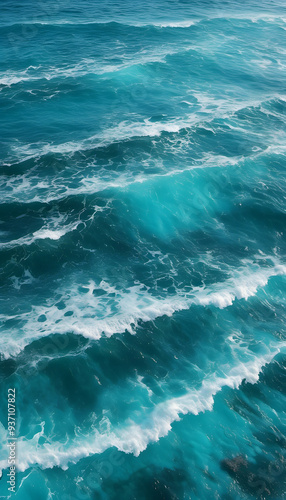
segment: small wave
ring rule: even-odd
[[[73,154],[79,151],[87,151],[96,148],[105,147],[117,142],[126,141],[138,137],[158,137],[163,133],[177,133],[184,129],[188,128],[198,122],[200,118],[195,113],[184,119],[176,119],[165,122],[152,122],[148,117],[140,122],[130,122],[124,121],[115,126],[108,129],[98,134],[78,142],[73,141],[60,144],[43,144],[17,145],[13,147],[13,153],[17,155],[18,159],[22,161],[25,159],[37,158],[51,153],[64,155]]]
[[[156,23],[152,23],[152,26],[163,28],[188,28],[199,23],[202,20],[185,20],[183,21],[164,21]]]
[[[122,62],[115,64],[108,64],[104,61],[100,63],[94,59],[83,59],[79,62],[71,66],[66,65],[61,67],[56,67],[44,68],[40,66],[36,68],[32,67],[27,68],[21,71],[0,73],[0,85],[7,87],[24,82],[33,82],[41,80],[45,80],[49,81],[54,79],[77,78],[83,77],[89,75],[103,75],[116,72],[136,66],[161,62],[165,64],[167,56],[171,56],[186,50],[195,50],[197,47],[187,45],[183,47],[167,46],[159,47],[159,50],[150,50],[149,53],[143,50],[129,56],[122,56]]]
[[[245,109],[257,107],[271,99],[269,96],[265,96],[263,100],[256,100],[246,101],[223,99],[216,99],[205,93],[194,92],[194,95],[200,108],[199,110],[183,117],[174,118],[167,121],[151,121],[151,118],[146,118],[141,121],[133,122],[125,120],[121,122],[117,125],[104,130],[97,134],[78,142],[72,141],[59,144],[42,144],[38,143],[30,144],[17,144],[12,147],[13,154],[21,161],[25,159],[37,158],[51,153],[56,154],[71,155],[79,151],[86,151],[96,148],[105,147],[112,144],[129,140],[138,137],[159,137],[163,133],[178,133],[183,130],[190,128],[200,123],[204,123],[208,118],[208,123],[217,118],[225,118],[233,115],[237,112]],[[208,114],[207,118],[200,113]]]
[[[111,25],[121,27],[144,28],[148,27],[173,28],[188,28],[202,21],[204,19],[195,19],[172,21],[166,20],[151,22],[153,21],[143,21],[113,20],[92,20],[88,19],[80,21],[81,20],[76,20],[76,21],[64,19],[60,20],[35,20],[27,21],[19,23],[9,24],[2,25],[0,28],[15,27],[21,27],[22,25],[37,26],[91,26],[95,25],[105,27]]]
[[[15,28],[28,25],[29,26],[49,26],[54,27],[61,26],[96,26],[103,27],[112,26],[136,28],[144,28],[148,27],[161,28],[188,28],[194,25],[215,20],[235,20],[250,21],[253,23],[263,21],[267,23],[275,23],[280,22],[284,24],[286,23],[286,19],[283,15],[275,14],[259,13],[250,11],[246,11],[242,14],[229,11],[231,12],[226,12],[224,16],[220,14],[214,15],[206,15],[205,13],[199,17],[191,19],[165,20],[162,19],[153,21],[147,20],[137,21],[139,20],[117,19],[104,19],[100,20],[92,19],[73,20],[61,19],[45,20],[33,19],[25,21],[21,21],[21,23],[14,23],[4,24],[0,26],[0,29]]]
[[[276,23],[277,25],[277,21],[281,21],[282,23],[286,23],[286,18],[283,16],[279,15],[275,15],[253,12],[246,12],[242,14],[234,13],[232,13],[228,15],[224,16],[220,16],[220,15],[212,17],[211,19],[217,19],[236,20],[240,20],[251,21],[252,23],[256,23],[260,21],[262,21],[270,23]]]
[[[236,271],[230,271],[230,276],[226,281],[207,287],[196,287],[189,291],[179,289],[174,297],[157,297],[152,294],[150,289],[139,283],[132,286],[123,292],[103,281],[98,286],[92,281],[87,285],[82,285],[76,288],[72,285],[68,291],[57,290],[57,297],[61,296],[61,302],[66,305],[60,309],[56,305],[50,305],[33,307],[31,312],[10,317],[23,323],[22,328],[10,333],[7,342],[2,342],[5,347],[4,357],[9,357],[18,353],[35,340],[53,334],[65,334],[69,332],[80,335],[88,339],[97,340],[104,336],[109,337],[117,333],[129,332],[134,334],[139,323],[153,321],[157,318],[164,315],[171,316],[178,311],[186,310],[195,305],[205,307],[213,306],[221,309],[231,306],[235,300],[247,299],[255,295],[258,289],[266,285],[272,276],[286,275],[286,267],[273,258],[269,258],[275,265],[268,268],[262,268],[246,261],[243,266]]]
[[[43,469],[57,466],[66,470],[70,464],[76,463],[83,458],[96,454],[100,454],[110,447],[115,447],[120,451],[133,454],[137,456],[146,449],[149,444],[157,441],[168,434],[172,427],[172,423],[180,420],[182,416],[190,413],[196,415],[206,411],[212,411],[215,395],[225,387],[238,389],[243,380],[254,385],[258,381],[260,372],[265,365],[269,364],[280,351],[285,348],[285,342],[268,349],[265,353],[259,356],[252,355],[251,360],[245,363],[242,362],[231,368],[227,366],[221,366],[220,373],[224,372],[224,376],[212,375],[205,379],[199,389],[189,389],[185,395],[159,403],[141,423],[135,423],[130,419],[124,427],[116,428],[105,433],[94,430],[86,436],[82,435],[80,441],[73,441],[63,444],[59,442],[52,443],[46,442],[44,446],[39,444],[40,438],[45,437],[45,421],[41,425],[41,430],[30,439],[21,438],[17,440],[18,458],[18,469],[23,471],[37,464]],[[0,467],[3,469],[7,467],[7,460],[1,460]]]
[[[238,164],[246,159],[244,156],[240,157],[229,157],[218,155],[207,155],[189,166],[170,170],[164,168],[163,164],[157,173],[147,175],[142,172],[136,173],[128,172],[120,174],[108,174],[108,178],[106,178],[106,172],[100,172],[93,176],[85,176],[77,181],[77,187],[70,187],[66,179],[58,179],[56,183],[54,178],[49,182],[42,183],[37,176],[27,179],[26,174],[19,176],[13,180],[10,177],[8,180],[2,179],[2,187],[6,185],[11,189],[3,195],[2,203],[12,203],[17,200],[23,203],[31,203],[35,202],[44,203],[48,203],[75,196],[86,195],[91,195],[109,190],[118,189],[124,190],[135,184],[141,184],[147,182],[152,182],[158,178],[171,177],[183,174],[192,170],[210,168],[225,168],[229,166]],[[258,152],[257,154],[251,155],[251,160],[262,154],[262,152]],[[41,194],[38,193],[40,188]],[[18,242],[14,241],[15,245]]]
[[[67,234],[71,232],[76,231],[79,225],[81,224],[85,225],[85,222],[80,219],[80,218],[73,222],[66,224],[66,217],[59,215],[57,217],[53,217],[44,224],[42,228],[32,233],[14,240],[9,241],[0,243],[0,249],[8,249],[13,248],[19,246],[28,245],[28,246],[34,243],[39,240],[43,240],[48,239],[56,241],[60,239]],[[102,212],[107,207],[93,206],[93,212],[91,217],[93,218],[97,212]]]
[[[45,239],[55,240],[59,240],[63,236],[68,233],[76,230],[81,221],[79,220],[75,222],[63,225],[63,216],[54,218],[40,229],[29,235],[24,236],[19,238],[18,239],[0,243],[0,249],[8,249],[13,248],[17,246],[30,245],[34,243],[35,241]]]

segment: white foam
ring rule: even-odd
[[[60,310],[51,300],[45,305],[32,307],[32,311],[21,315],[10,316],[15,320],[21,321],[22,327],[9,332],[7,340],[3,341],[3,356],[8,357],[21,351],[25,346],[38,339],[56,333],[63,334],[70,332],[83,336],[88,339],[97,340],[104,336],[109,337],[117,333],[131,332],[131,334],[136,333],[136,328],[139,322],[153,321],[157,318],[164,315],[171,316],[177,311],[186,310],[195,305],[206,307],[213,306],[221,309],[232,305],[235,300],[247,299],[255,295],[258,289],[265,286],[271,277],[286,274],[286,266],[280,264],[276,259],[272,258],[274,265],[265,269],[246,261],[244,266],[235,271],[230,271],[230,276],[226,281],[207,287],[196,287],[189,291],[178,289],[176,295],[171,297],[154,296],[148,288],[140,284],[136,284],[124,291],[118,290],[104,282],[96,286],[92,280],[87,286],[83,284],[81,289],[72,285],[66,290],[57,290],[56,295],[66,306]],[[106,294],[97,296],[97,292],[104,290]],[[5,315],[1,319],[6,320]],[[67,311],[71,315],[66,315]],[[41,318],[40,323],[37,318]]]
[[[27,285],[33,284],[34,282],[38,281],[37,279],[33,277],[29,270],[25,269],[23,274],[22,277],[13,276],[10,278],[13,284],[13,287],[18,290],[20,290],[22,286]]]
[[[21,237],[15,240],[11,240],[6,242],[0,243],[0,249],[5,249],[12,248],[18,246],[29,245],[33,244],[37,240],[45,239],[58,240],[68,233],[76,230],[81,221],[79,219],[75,222],[67,224],[63,224],[64,217],[60,216],[60,217],[53,218],[49,221],[40,229],[31,234]]]
[[[106,64],[106,59],[98,60],[90,58],[84,58],[76,64],[57,67],[53,66],[46,68],[41,66],[36,67],[32,66],[20,71],[8,71],[0,73],[0,85],[9,86],[28,81],[32,82],[44,79],[48,81],[58,78],[76,78],[91,74],[100,75],[117,72],[134,66],[157,62],[165,62],[167,56],[190,50],[209,50],[209,44],[204,43],[193,45],[185,41],[181,45],[165,44],[160,46],[155,49],[143,50],[137,52],[129,55],[121,54],[122,61],[117,64]],[[159,28],[188,28],[194,25],[210,19],[225,19],[219,16],[201,19],[191,19],[175,21],[156,21],[150,25]],[[278,16],[261,15],[251,14],[243,15],[230,15],[226,19],[232,20],[250,20],[255,23],[262,20],[266,22],[277,22],[278,20],[285,24],[285,18]],[[137,22],[135,24],[131,23],[126,25],[137,27],[148,27],[151,23]],[[62,24],[62,21],[48,22],[43,21],[37,24]],[[89,21],[85,24],[102,24],[97,21]],[[68,21],[63,24],[69,24]]]
[[[107,425],[99,426],[99,430],[93,428],[89,435],[79,434],[80,438],[69,441],[65,439],[65,443],[57,442],[52,443],[48,440],[43,444],[39,445],[39,439],[45,435],[45,422],[42,422],[42,430],[35,434],[32,439],[19,438],[17,442],[17,466],[19,470],[23,471],[37,464],[42,468],[51,468],[55,466],[67,469],[70,463],[75,463],[87,456],[103,453],[108,448],[115,447],[120,451],[127,453],[132,453],[137,456],[146,449],[149,443],[155,442],[168,434],[172,427],[172,423],[181,419],[181,416],[190,413],[197,415],[202,412],[211,411],[213,407],[215,395],[225,387],[237,389],[244,380],[252,384],[258,382],[260,370],[267,364],[285,347],[285,342],[267,349],[269,350],[258,357],[252,356],[251,360],[245,363],[241,362],[233,367],[226,365],[220,367],[220,376],[215,373],[205,379],[199,389],[189,388],[185,395],[165,401],[157,405],[148,413],[143,415],[140,423],[136,423],[130,419],[118,428],[111,428],[109,421]],[[0,461],[0,467],[7,468],[7,460]]]
[[[286,23],[286,18],[280,14],[268,13],[259,13],[251,11],[246,11],[242,14],[230,11],[225,13],[225,15],[208,13],[204,12],[200,18],[183,20],[160,20],[156,21],[144,20],[140,21],[136,20],[130,20],[118,17],[113,19],[109,18],[100,20],[92,19],[93,18],[73,21],[73,20],[62,19],[44,20],[33,19],[24,21],[21,21],[21,25],[46,26],[60,26],[64,25],[81,26],[96,25],[101,26],[115,24],[128,27],[141,28],[149,27],[151,26],[163,28],[187,28],[197,24],[214,20],[241,20],[250,21],[254,23],[261,21],[272,23],[278,23],[276,22]],[[6,24],[3,26],[14,26],[15,23]]]
[[[58,78],[76,78],[88,75],[102,75],[117,72],[135,66],[158,62],[165,62],[167,56],[173,55],[184,50],[195,49],[195,47],[184,46],[178,47],[171,45],[159,46],[158,49],[142,50],[134,54],[121,56],[122,62],[116,64],[107,64],[105,58],[101,62],[95,59],[88,58],[84,58],[79,62],[73,65],[68,65],[57,67],[53,66],[48,68],[44,68],[40,66],[36,68],[30,66],[24,70],[14,72],[10,71],[0,73],[0,85],[9,86],[17,84],[21,82],[34,82],[43,79],[49,81]]]
[[[153,26],[163,28],[188,28],[194,25],[199,23],[202,20],[185,20],[183,21],[165,21],[152,23]]]
[[[94,25],[103,26],[112,24],[116,24],[120,26],[132,27],[137,28],[143,28],[152,26],[166,28],[170,27],[187,28],[192,26],[202,21],[204,19],[193,19],[173,21],[158,21],[152,22],[148,20],[144,21],[130,21],[123,19],[115,18],[117,19],[95,20],[90,19],[82,20],[75,20],[77,21],[63,19],[53,20],[38,20],[22,21],[21,23],[22,25],[45,26],[60,26],[64,25],[81,26],[85,26]],[[11,23],[10,26],[14,26]]]
[[[259,149],[249,156],[243,156],[229,157],[221,155],[206,154],[205,156],[195,160],[186,166],[180,167],[174,169],[166,168],[164,162],[157,162],[156,166],[158,173],[147,174],[138,167],[137,171],[133,172],[133,164],[130,170],[119,174],[116,172],[107,172],[103,169],[97,171],[96,175],[85,175],[80,177],[71,170],[71,177],[61,178],[54,177],[45,181],[40,181],[38,176],[30,176],[28,179],[27,174],[13,177],[3,175],[0,181],[3,192],[2,202],[10,203],[16,200],[22,203],[30,203],[34,202],[47,203],[60,200],[70,196],[95,194],[96,193],[111,189],[125,189],[135,184],[149,182],[151,183],[158,178],[178,176],[192,170],[210,168],[224,168],[234,165],[238,165],[245,160],[254,160],[258,157],[265,154],[283,153],[285,149],[285,145],[280,146],[277,142],[275,146],[268,146],[263,150]],[[71,179],[72,187],[68,184]],[[229,125],[230,129],[235,127]],[[148,169],[148,160],[146,164]]]
[[[172,119],[167,121],[153,122],[150,117],[137,121],[132,122],[128,120],[124,120],[113,127],[103,130],[96,134],[80,141],[71,141],[59,144],[45,143],[21,144],[17,141],[12,148],[13,156],[11,161],[14,161],[13,157],[20,161],[43,156],[52,153],[56,154],[71,155],[79,151],[86,151],[95,148],[105,147],[120,141],[126,141],[138,137],[159,137],[163,132],[172,133],[177,133],[185,129],[191,128],[200,124],[204,125],[207,117],[208,122],[218,118],[223,118],[232,117],[234,113],[248,107],[260,106],[264,102],[271,98],[271,96],[264,96],[263,101],[259,100],[242,101],[239,99],[216,99],[206,93],[191,92],[200,106],[200,109],[185,116]]]
[[[236,20],[244,20],[248,21],[249,20],[253,22],[254,23],[261,21],[272,23],[276,23],[281,20],[282,24],[286,22],[286,18],[282,16],[277,14],[277,15],[269,13],[269,14],[265,13],[249,12],[244,12],[243,14],[235,13],[230,13],[232,14],[226,16],[225,19]],[[224,18],[220,16],[216,16],[212,18],[215,19],[224,19]]]
[[[198,121],[198,117],[194,114],[185,119],[176,119],[165,122],[152,122],[148,117],[140,122],[134,122],[122,121],[117,125],[88,138],[78,142],[72,141],[60,144],[45,144],[15,145],[13,149],[20,159],[37,157],[51,153],[66,154],[72,154],[78,151],[82,151],[105,146],[118,142],[131,139],[137,137],[154,137],[159,136],[164,132],[178,132],[183,129],[192,125]]]

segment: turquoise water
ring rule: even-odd
[[[178,500],[286,498],[285,337],[285,213],[286,11],[284,1],[231,2],[219,0],[121,2],[97,0],[33,2],[29,0],[1,0],[0,37],[1,173],[0,242],[1,358],[0,463],[2,471],[0,497],[18,500]],[[8,491],[7,389],[16,388],[17,450],[16,494]]]

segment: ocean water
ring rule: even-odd
[[[285,311],[286,271],[285,246],[286,60],[286,6],[283,0],[252,0],[245,2],[222,0],[79,0],[0,0],[1,205],[0,209],[1,319],[0,497],[18,500],[225,500],[286,498],[286,358]],[[10,388],[16,390],[16,492],[9,491],[7,395]]]

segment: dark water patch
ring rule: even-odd
[[[278,359],[269,366],[268,369],[263,372],[262,381],[264,383],[272,389],[281,393],[286,397],[286,356],[281,355]]]
[[[275,459],[271,460],[266,458],[262,455],[256,456],[256,462],[254,465],[241,455],[231,459],[225,459],[221,462],[221,466],[231,477],[237,481],[244,492],[257,499],[262,500],[266,498],[277,499],[285,498],[286,482],[285,456],[279,454]]]
[[[17,364],[16,360],[12,359],[4,359],[0,361],[0,376],[1,380],[4,380],[10,377],[16,372],[17,368]]]
[[[178,500],[183,497],[186,486],[189,480],[188,476],[185,470],[181,469],[169,469],[165,468],[161,469],[158,467],[153,466],[139,470],[134,473],[126,480],[116,484],[112,484],[112,481],[104,481],[102,487],[111,500],[116,500],[118,494],[123,498],[130,500],[135,498],[139,500],[147,498],[151,500]],[[117,490],[117,494],[113,493]]]

